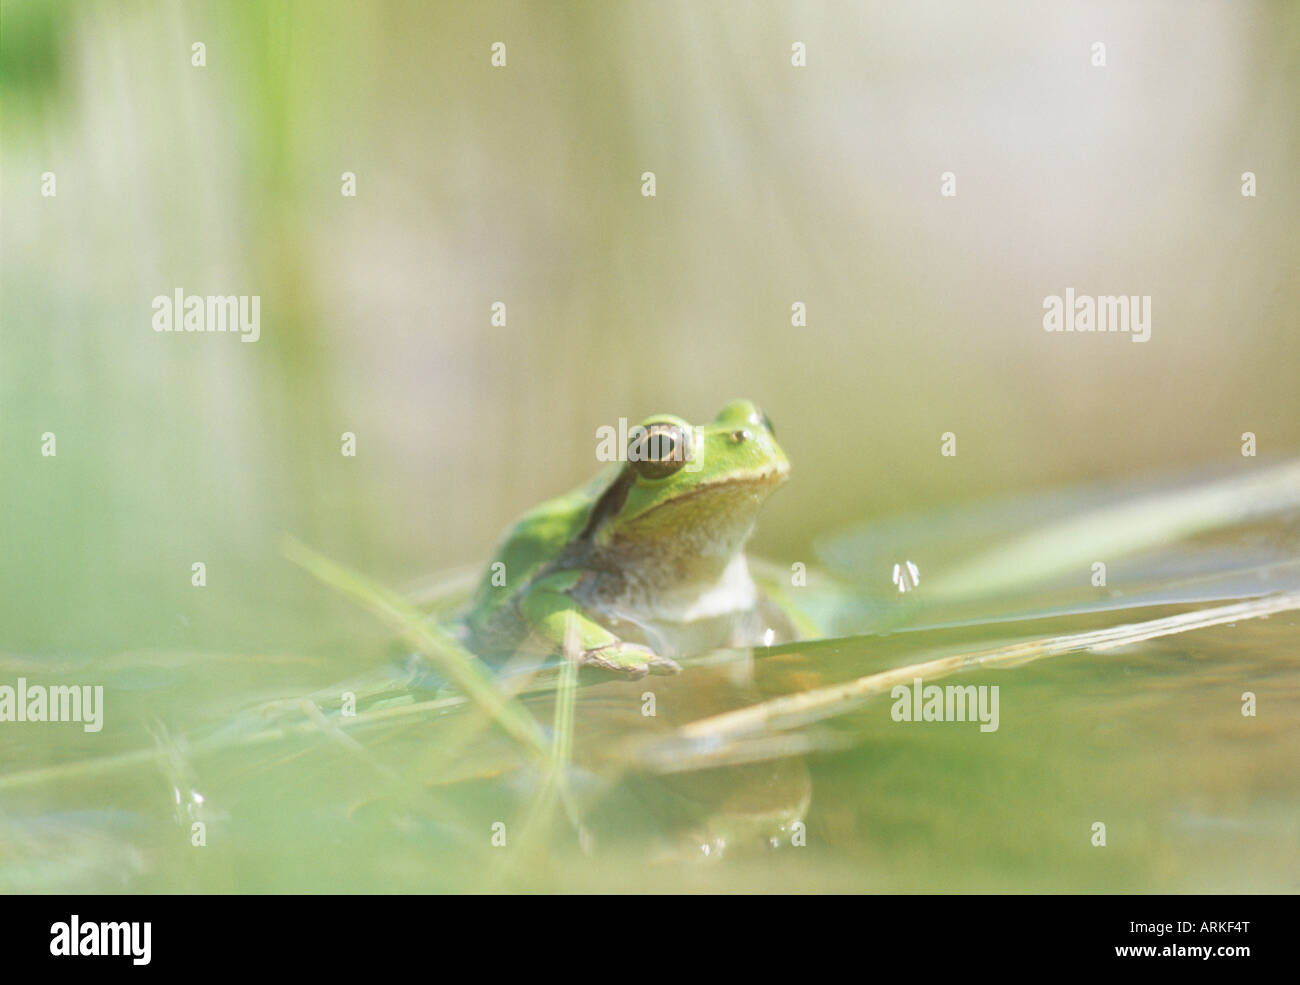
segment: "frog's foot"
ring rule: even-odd
[[[613,642],[583,651],[579,658],[579,665],[593,667],[617,673],[630,679],[639,679],[650,673],[663,675],[680,673],[681,667],[672,659],[656,654],[646,647],[621,641]]]

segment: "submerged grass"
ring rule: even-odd
[[[953,731],[896,732],[873,713],[893,685],[921,676],[929,682],[966,671],[1017,668],[1067,654],[1101,654],[1120,647],[1300,609],[1300,591],[1079,632],[1068,626],[1024,640],[1024,626],[1004,626],[1004,638],[897,634],[846,638],[775,648],[755,655],[754,670],[767,685],[734,711],[709,689],[720,668],[749,655],[718,652],[685,662],[682,685],[700,698],[687,716],[652,726],[610,706],[610,694],[641,690],[581,679],[573,659],[562,660],[552,677],[532,680],[528,692],[512,693],[512,683],[494,681],[498,700],[480,703],[450,689],[427,700],[410,680],[378,674],[245,707],[198,728],[181,721],[149,747],[0,777],[0,791],[70,777],[93,785],[110,769],[126,770],[117,786],[155,785],[159,771],[177,789],[201,788],[215,811],[237,811],[242,829],[218,834],[250,856],[289,859],[279,888],[306,877],[292,867],[298,843],[279,834],[280,817],[296,833],[303,818],[327,816],[340,805],[371,869],[357,878],[377,880],[394,853],[406,852],[402,886],[453,885],[478,891],[564,885],[579,871],[596,880],[609,858],[634,850],[638,873],[661,855],[624,828],[668,803],[680,775],[699,771],[705,788],[753,785],[755,774],[712,770],[856,747],[875,764],[840,754],[812,759],[817,776],[812,819],[819,845],[830,852],[848,801],[869,786],[871,797],[852,801],[855,820],[857,863],[893,873],[901,885],[929,877],[872,855],[890,845],[899,817],[952,819],[932,812],[932,790],[957,782],[941,765],[949,755],[993,788],[964,787],[998,825],[1009,823],[995,794],[1001,774],[1035,766],[1025,743],[945,745]],[[504,706],[528,717],[540,742],[526,745],[487,711]],[[152,794],[140,812],[152,860],[168,806]],[[33,823],[45,824],[54,839],[56,818],[11,817],[11,840]],[[357,715],[343,715],[337,705],[341,686],[358,694]],[[57,842],[38,843],[29,853],[60,866]],[[508,824],[508,844],[489,848],[487,824]],[[117,851],[137,851],[136,834],[111,833]],[[1057,838],[1053,812],[1044,809],[1033,823]],[[844,874],[833,866],[807,869],[810,881]],[[919,771],[921,779],[901,782],[894,760]],[[628,789],[654,790],[654,799],[630,805]],[[652,823],[671,833],[683,822],[666,814]],[[248,830],[258,831],[268,847],[247,847]],[[167,766],[171,746],[181,752],[181,768]],[[1152,688],[1140,686],[1133,699],[1152,700]],[[390,592],[369,585],[368,598],[384,598]],[[879,672],[852,677],[869,660]],[[754,872],[741,859],[727,873]],[[15,886],[24,872],[0,873]],[[921,845],[925,837],[911,833],[904,843]],[[960,861],[961,843],[946,850]],[[783,860],[762,856],[763,867]],[[1032,799],[1019,807],[1038,811]]]
[[[284,551],[308,571],[392,625],[460,690],[420,701],[404,681],[369,677],[346,685],[366,707],[351,715],[324,712],[323,706],[338,699],[338,687],[259,705],[190,740],[187,748],[196,755],[232,748],[253,748],[322,733],[357,754],[367,749],[355,734],[386,732],[407,722],[455,717],[460,727],[440,732],[427,774],[429,783],[452,782],[467,778],[448,769],[495,724],[508,736],[522,763],[531,760],[540,773],[519,837],[531,842],[551,827],[557,805],[562,805],[572,825],[581,831],[581,811],[568,790],[567,776],[574,757],[576,715],[581,686],[574,654],[568,651],[556,675],[523,681],[522,692],[555,700],[549,737],[519,692],[507,690],[486,665],[399,595],[291,540]],[[919,676],[931,682],[964,671],[1012,668],[1054,656],[1086,651],[1097,652],[1149,640],[1300,609],[1300,590],[1155,619],[933,656],[843,682],[783,694],[736,709],[696,718],[665,733],[628,735],[607,762],[618,776],[631,771],[662,773],[685,772],[841,748],[854,742],[851,734],[817,731],[817,724],[854,712],[870,699]],[[157,745],[105,756],[17,771],[0,776],[0,792],[159,762]],[[686,674],[697,664],[717,662],[721,655],[685,662]]]
[[[994,648],[940,657],[865,676],[840,684],[775,698],[745,708],[696,721],[680,729],[684,740],[734,738],[800,727],[855,710],[870,697],[887,692],[899,684],[910,684],[916,676],[931,682],[964,671],[1018,667],[1041,659],[1085,651],[1098,652],[1172,635],[1300,609],[1299,591],[1098,630],[1019,642]]]
[[[462,692],[526,750],[542,762],[551,756],[546,739],[534,718],[508,693],[497,684],[490,671],[479,658],[462,647],[444,630],[404,599],[378,584],[319,554],[292,538],[286,538],[283,547],[285,555],[323,582],[341,591],[392,625]]]

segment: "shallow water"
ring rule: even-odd
[[[959,683],[999,685],[998,731],[982,733],[975,723],[895,722],[887,694],[820,725],[816,753],[679,776],[622,776],[620,742],[775,694],[802,690],[942,653],[1121,622],[1107,612],[1012,624],[840,639],[763,651],[748,683],[733,662],[691,667],[680,678],[585,685],[578,692],[571,787],[582,817],[576,828],[559,812],[547,823],[523,824],[539,778],[513,745],[491,730],[460,738],[465,714],[419,713],[344,734],[314,725],[300,708],[266,708],[268,698],[304,694],[329,680],[328,661],[237,661],[208,654],[139,655],[121,662],[106,687],[116,727],[94,737],[69,724],[4,730],[0,884],[6,891],[420,891],[501,888],[560,890],[758,890],[1297,891],[1300,873],[1300,614],[1292,612],[1160,639],[1113,651],[1070,654],[1011,669],[962,675]],[[789,824],[810,797],[802,845],[793,845]],[[1242,717],[1243,691],[1257,694],[1258,716]],[[549,722],[551,696],[529,698],[542,721]],[[206,824],[206,847],[189,844],[194,821]],[[657,694],[657,716],[640,714],[646,691]],[[31,664],[10,658],[4,676],[30,672]],[[1106,824],[1106,846],[1091,844],[1097,821]],[[505,824],[506,846],[491,843],[497,822]],[[303,727],[278,736],[269,726]],[[223,665],[229,687],[211,672]]]

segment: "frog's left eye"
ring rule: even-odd
[[[673,423],[651,423],[638,430],[630,441],[628,451],[628,461],[639,475],[647,479],[662,479],[678,471],[691,457],[691,440],[688,432]]]

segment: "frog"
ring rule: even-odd
[[[806,618],[756,583],[745,550],[764,502],[789,478],[790,462],[776,439],[773,422],[752,400],[739,399],[728,402],[711,422],[695,427],[674,414],[654,414],[631,431],[625,453],[588,483],[530,509],[506,532],[477,587],[463,621],[464,637],[473,652],[496,662],[525,655],[555,660],[570,658],[580,666],[628,679],[680,673],[682,657],[722,648],[748,647],[802,639],[812,628]]]

